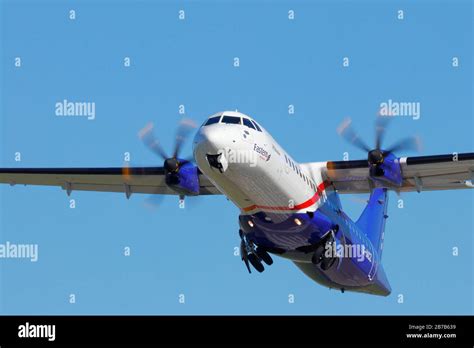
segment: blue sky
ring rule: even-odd
[[[357,1],[222,1],[140,1],[4,1],[0,2],[0,154],[2,167],[122,166],[124,152],[131,152],[133,165],[161,166],[161,160],[146,149],[136,135],[149,120],[155,123],[157,136],[171,149],[175,128],[181,117],[177,106],[185,104],[186,116],[200,123],[216,111],[237,109],[256,118],[295,159],[301,162],[339,160],[347,150],[353,160],[366,156],[337,137],[335,129],[345,117],[351,117],[364,139],[372,145],[374,136],[373,122],[380,103],[389,100],[421,103],[421,118],[397,117],[391,124],[384,144],[388,145],[405,136],[418,133],[424,142],[422,155],[473,151],[472,31],[473,9],[470,1]],[[183,211],[174,197],[166,198],[154,212],[143,207],[146,196],[108,193],[72,192],[77,208],[71,209],[65,192],[58,188],[1,186],[0,191],[0,243],[38,243],[39,261],[0,259],[0,312],[8,314],[473,314],[473,195],[471,191],[403,193],[404,209],[397,208],[397,196],[391,193],[383,262],[394,293],[387,298],[329,290],[309,280],[290,261],[278,258],[264,273],[249,275],[233,248],[238,245],[238,210],[222,196],[196,198]],[[55,117],[55,103],[63,100],[96,102],[96,119]],[[343,196],[344,207],[354,219],[364,206]],[[131,57],[131,67],[123,67],[124,57]],[[22,162],[14,162],[14,152],[21,152]],[[76,20],[68,19],[70,9],[76,10]],[[185,21],[177,19],[180,9],[185,10]],[[126,246],[132,248],[129,258],[122,255]],[[295,10],[295,20],[288,20],[288,10]],[[459,67],[452,67],[452,57],[459,57]],[[240,57],[240,68],[233,67],[234,57]],[[76,295],[76,304],[68,303],[70,293]],[[296,303],[288,304],[288,294],[294,294]],[[452,247],[459,247],[459,257],[452,256]],[[342,67],[343,56],[349,58],[349,67]],[[295,114],[288,115],[289,104],[295,105]],[[14,67],[16,56],[21,58],[21,68]],[[185,294],[185,305],[178,302],[179,294]],[[403,21],[396,18],[399,9],[404,11]],[[404,304],[397,303],[399,293],[404,295]],[[189,141],[184,152],[192,153]]]

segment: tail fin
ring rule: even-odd
[[[369,200],[369,202],[356,223],[357,226],[364,231],[379,255],[381,255],[383,247],[383,240],[385,225],[385,223],[387,216],[388,193],[386,188],[377,188],[372,191]]]

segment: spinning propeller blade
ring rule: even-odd
[[[179,182],[179,172],[182,166],[193,161],[192,155],[184,159],[179,158],[183,145],[191,133],[192,129],[196,128],[196,124],[191,119],[182,119],[180,122],[176,132],[175,142],[173,148],[173,154],[171,158],[169,156],[155,136],[153,123],[149,123],[137,133],[139,137],[145,145],[149,149],[163,160],[163,167],[166,173],[165,177],[166,183],[169,186],[177,185]],[[163,199],[162,195],[153,194],[144,201],[146,207],[155,209],[160,205]],[[132,174],[128,166],[126,165],[123,170],[123,174],[125,181],[129,181]]]
[[[355,131],[352,126],[352,122],[350,118],[346,118],[337,129],[338,134],[344,138],[347,141],[360,149],[361,149],[366,152],[370,152],[370,149],[366,144],[358,135]]]
[[[176,133],[176,139],[173,153],[173,157],[176,158],[178,157],[180,152],[183,145],[183,144],[191,132],[192,130],[196,128],[196,124],[192,120],[188,119],[183,119],[180,123]]]
[[[176,133],[174,148],[172,157],[169,157],[153,133],[154,127],[153,123],[149,123],[138,133],[139,137],[148,148],[164,160],[163,168],[170,172],[179,170],[180,166],[192,161],[192,157],[188,159],[179,159],[179,155],[183,145],[191,133],[192,129],[196,128],[196,124],[191,119],[182,119],[179,124]]]
[[[390,154],[396,151],[421,151],[421,142],[419,137],[414,136],[405,138],[396,143],[392,146],[385,150],[382,149],[382,144],[388,124],[391,118],[386,116],[378,116],[375,125],[375,149],[370,149],[362,139],[358,135],[352,127],[352,123],[351,119],[345,119],[337,129],[338,134],[351,144],[364,151],[367,152],[367,157],[369,165],[376,167],[381,165],[386,157]]]
[[[138,134],[140,139],[141,139],[146,146],[153,152],[159,156],[164,160],[168,158],[168,156],[164,150],[161,145],[155,137],[153,131],[154,127],[153,123],[148,123],[144,128],[140,130]]]

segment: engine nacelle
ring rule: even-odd
[[[178,170],[174,171],[167,172],[165,177],[166,183],[169,187],[178,193],[184,195],[198,195],[200,191],[199,177],[198,170],[197,166],[190,162],[183,161],[184,163],[180,166]]]
[[[383,162],[375,164],[369,164],[369,169],[370,177],[375,181],[379,181],[383,183],[390,183],[390,186],[401,186],[403,181],[401,169],[398,158],[391,153],[389,153],[384,156]]]

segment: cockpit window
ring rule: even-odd
[[[241,119],[240,117],[228,116],[223,116],[222,121],[222,123],[233,124],[241,124]]]
[[[203,125],[206,126],[220,122],[219,121],[221,116],[217,116],[209,118],[205,124]]]
[[[255,126],[256,129],[260,132],[262,132],[261,128],[259,126],[256,122],[252,120],[252,122]]]
[[[245,118],[241,119],[243,120],[243,124],[248,127],[253,129],[257,129],[255,127],[249,119]]]

